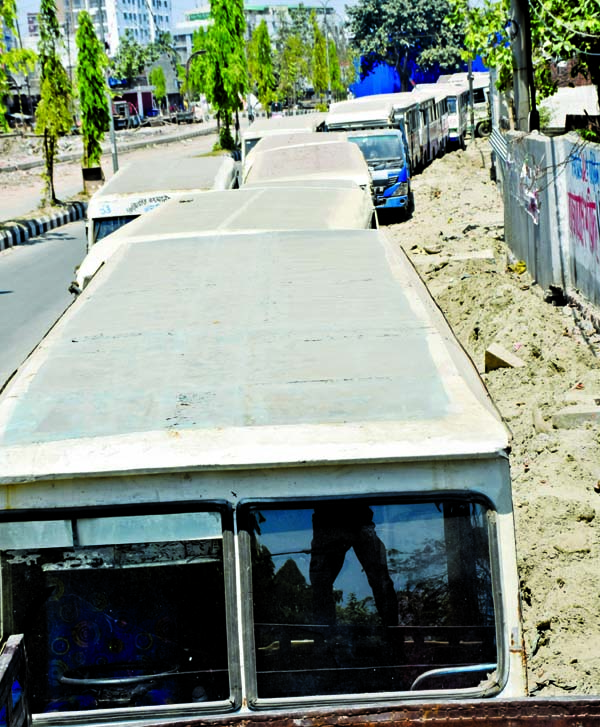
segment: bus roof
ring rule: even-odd
[[[229,468],[431,460],[498,456],[508,446],[507,434],[475,370],[404,253],[379,230],[330,230],[161,238],[124,246],[106,264],[22,366],[0,397],[0,483],[99,475]]]
[[[87,215],[88,219],[98,219],[126,215],[136,216],[148,212],[172,197],[185,192],[230,189],[234,184],[237,177],[236,164],[230,155],[165,158],[164,162],[142,160],[123,167],[92,196],[88,204]]]
[[[271,118],[262,117],[256,120],[242,131],[243,140],[259,138],[272,134],[286,133],[308,131],[316,131],[325,119],[326,115],[324,112],[313,112],[311,113]]]
[[[124,166],[93,195],[93,199],[103,200],[107,197],[130,194],[182,190],[205,190],[222,188],[220,181],[224,174],[233,167],[234,161],[230,155],[213,156],[177,157],[172,158],[166,157],[159,163],[154,160],[140,160]]]
[[[330,110],[326,117],[325,124],[328,129],[347,128],[351,126],[375,124],[382,125],[390,125],[393,115],[393,108],[388,99],[376,96],[338,102],[331,104]]]
[[[244,171],[243,185],[259,186],[266,182],[301,182],[305,180],[344,179],[349,180],[364,188],[369,187],[371,178],[365,159],[356,144],[346,141],[332,143],[325,141],[319,144],[287,146],[254,153],[250,167]]]
[[[436,83],[443,84],[466,84],[468,87],[469,81],[469,74],[466,72],[458,72],[458,73],[442,75],[438,78]],[[488,70],[483,72],[472,72],[473,88],[489,87],[490,79],[490,74]]]
[[[347,140],[345,132],[335,132],[325,134],[321,132],[303,132],[293,133],[287,133],[262,137],[249,153],[248,158],[251,154],[288,146],[291,146],[331,143]]]
[[[345,136],[342,132],[334,133],[328,133],[305,131],[307,132],[292,132],[276,134],[261,137],[253,148],[246,154],[243,166],[243,175],[244,177],[251,165],[256,153],[289,146],[332,143],[334,142],[347,140]]]
[[[374,211],[371,195],[353,183],[349,186],[325,187],[321,185],[309,186],[257,187],[192,194],[169,201],[149,214],[142,216],[101,240],[91,248],[77,270],[75,283],[81,291],[101,267],[121,246],[153,239],[187,237],[191,234],[230,234],[234,232],[252,232],[268,230],[366,229],[372,226]]]

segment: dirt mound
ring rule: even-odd
[[[502,199],[489,174],[489,144],[479,140],[464,151],[450,152],[414,179],[415,213],[410,221],[389,226],[390,233],[409,254],[453,328],[481,372],[487,347],[495,343],[524,362],[519,368],[501,368],[481,375],[512,433],[511,468],[530,693],[544,695],[587,694],[600,692],[600,591],[597,580],[600,561],[600,433],[597,423],[583,421],[568,429],[555,416],[579,404],[600,401],[600,337],[572,306],[553,306],[504,244]]]

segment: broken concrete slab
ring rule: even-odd
[[[595,405],[591,406],[583,404],[579,404],[566,407],[555,413],[552,418],[553,428],[564,429],[574,429],[589,423],[596,424],[600,424],[600,406]]]
[[[486,373],[500,368],[520,368],[526,365],[524,361],[509,351],[505,349],[499,344],[493,343],[486,349],[484,359],[484,369]]]

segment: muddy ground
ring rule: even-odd
[[[392,236],[409,254],[466,350],[483,373],[485,348],[497,343],[525,364],[519,367],[501,368],[481,375],[512,434],[511,465],[529,687],[530,694],[545,695],[600,694],[600,427],[586,421],[569,430],[552,418],[562,410],[600,399],[600,336],[574,307],[545,302],[545,293],[512,257],[504,243],[502,198],[496,185],[490,179],[489,144],[480,139],[463,151],[450,152],[414,178],[415,212],[411,220],[387,226]]]

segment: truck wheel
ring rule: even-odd
[[[491,124],[490,120],[484,120],[486,121],[479,122],[476,127],[475,132],[475,136],[480,138],[484,138],[490,136],[491,132]]]

